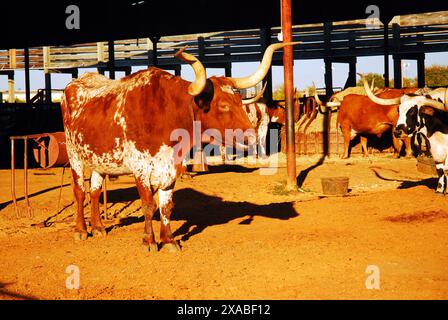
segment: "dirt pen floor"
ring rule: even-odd
[[[156,253],[144,253],[140,247],[143,225],[139,201],[131,176],[109,182],[109,212],[113,219],[106,222],[109,232],[107,237],[75,242],[72,231],[74,214],[69,172],[65,174],[61,206],[66,208],[57,215],[57,206],[62,169],[30,170],[30,193],[35,216],[16,218],[11,201],[9,188],[10,174],[8,170],[0,171],[0,299],[28,298],[43,299],[406,299],[448,299],[448,196],[435,195],[436,178],[417,172],[415,159],[392,159],[390,155],[381,155],[366,159],[358,157],[348,160],[332,158],[317,166],[318,158],[298,157],[298,170],[304,183],[305,194],[289,194],[283,190],[286,173],[284,158],[276,175],[260,175],[260,165],[242,165],[212,166],[210,173],[177,181],[172,226],[183,251],[174,254],[163,250]],[[329,176],[348,176],[350,180],[350,194],[344,197],[323,197],[320,178]],[[68,265],[79,266],[80,286],[79,290],[69,290],[66,285]],[[379,289],[367,289],[370,265],[377,266]],[[21,197],[22,173],[18,170],[18,195]],[[158,220],[155,229],[159,230]]]

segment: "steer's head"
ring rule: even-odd
[[[184,52],[185,48],[181,49],[176,53],[176,57],[181,60],[190,64],[195,72],[196,78],[188,87],[188,92],[193,98],[193,105],[194,119],[201,122],[201,127],[205,135],[211,136],[213,141],[219,144],[225,141],[228,143],[230,138],[237,147],[244,148],[256,142],[256,135],[255,130],[251,125],[247,115],[242,108],[243,104],[253,103],[260,98],[262,94],[258,94],[255,98],[244,100],[237,90],[249,88],[258,84],[266,75],[270,67],[274,51],[288,45],[297,44],[293,42],[291,43],[280,43],[270,45],[265,52],[261,64],[255,73],[249,76],[240,78],[224,77],[213,77],[207,78],[205,69],[200,61],[192,55]]]
[[[435,109],[444,110],[444,104],[439,101],[434,100],[426,96],[417,96],[405,95],[401,97],[401,102],[398,108],[399,117],[394,132],[395,137],[400,138],[409,137],[423,127],[426,118],[433,115]]]

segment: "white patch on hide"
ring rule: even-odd
[[[448,155],[448,135],[444,134],[440,132],[435,132],[429,139],[431,149],[430,151],[435,162],[445,163],[447,159]]]
[[[161,217],[163,223],[166,227],[170,222],[169,219],[164,215],[162,210],[161,209],[165,207],[171,203],[172,201],[173,191],[172,189],[168,190],[165,190],[159,189],[158,193],[159,199],[159,205]]]
[[[90,186],[90,191],[93,191],[101,189],[103,181],[103,177],[98,173],[99,172],[93,171],[91,175]]]

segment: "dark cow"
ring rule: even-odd
[[[385,132],[393,129],[397,123],[398,117],[397,102],[394,106],[384,107],[373,101],[368,96],[353,94],[347,94],[340,103],[337,121],[342,131],[344,139],[344,150],[343,159],[349,158],[349,151],[350,141],[360,134],[361,145],[363,152],[363,156],[367,156],[368,152],[367,147],[367,135],[375,135],[380,138]],[[418,88],[396,89],[390,89],[386,88],[377,92],[378,98],[399,98],[405,94],[415,92]],[[395,151],[394,157],[399,157],[403,141],[392,136]],[[406,138],[404,141],[406,148],[406,156],[411,158],[412,154],[410,139]],[[373,95],[366,81],[363,82],[367,93]]]
[[[237,147],[245,148],[256,141],[256,135],[242,107],[242,98],[235,90],[254,86],[263,79],[269,69],[273,52],[278,49],[294,43],[272,44],[266,51],[259,69],[253,75],[242,78],[212,77],[207,79],[204,67],[199,60],[181,50],[175,56],[190,64],[195,71],[196,79],[192,83],[157,68],[150,68],[133,74],[119,80],[110,80],[101,75],[89,73],[72,82],[66,87],[61,104],[68,153],[71,164],[77,208],[75,239],[82,240],[87,239],[87,228],[84,220],[83,205],[85,199],[84,170],[89,168],[92,173],[90,190],[91,198],[91,225],[93,235],[105,235],[99,212],[99,199],[103,178],[107,174],[116,175],[133,174],[142,203],[142,208],[145,218],[143,244],[145,249],[153,251],[158,250],[152,227],[152,219],[157,207],[153,194],[158,193],[161,220],[160,241],[171,251],[179,251],[179,245],[174,239],[170,229],[170,217],[173,206],[172,198],[175,181],[183,167],[184,160],[193,145],[193,126],[200,121],[202,130],[213,128],[225,136],[225,129],[240,129],[248,132],[244,143],[235,141]]]
[[[410,137],[415,135],[419,136],[429,144],[429,150],[435,162],[439,178],[436,192],[446,194],[447,190],[448,168],[448,89],[444,88],[440,88],[431,92],[426,96],[413,96],[407,95],[402,97],[402,102],[399,107],[399,117],[394,133],[397,138]]]

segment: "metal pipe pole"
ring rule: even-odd
[[[24,192],[26,207],[27,212],[30,218],[32,217],[32,212],[29,199],[28,192],[28,139],[26,136],[24,139]]]
[[[286,110],[286,145],[287,167],[287,190],[297,190],[296,171],[295,139],[294,126],[294,116],[293,97],[294,93],[293,82],[293,46],[288,46],[283,48],[284,52],[283,56],[284,72],[284,81]],[[281,12],[282,24],[283,42],[292,42],[292,23],[291,4],[291,0],[281,0]]]
[[[109,175],[105,175],[104,179],[103,180],[103,202],[104,218],[105,220],[109,220],[107,209],[107,181],[109,177]]]
[[[19,214],[18,210],[17,201],[15,190],[15,141],[12,137],[11,140],[11,188],[11,194],[14,206],[15,214],[16,212],[16,217],[19,218]]]

